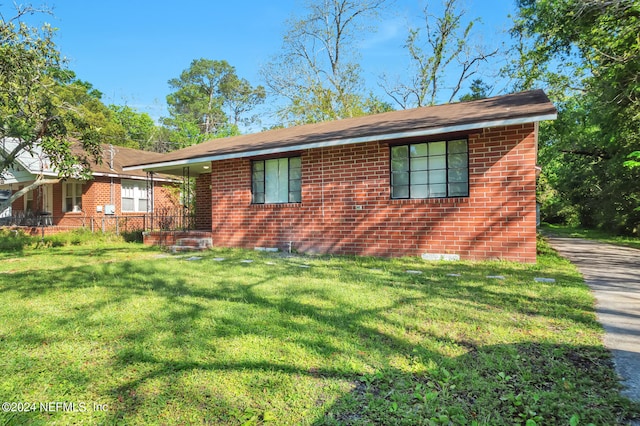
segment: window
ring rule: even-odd
[[[147,212],[148,204],[148,194],[146,182],[127,180],[121,180],[121,212]]]
[[[300,157],[294,157],[290,158],[283,158],[264,160],[256,160],[252,162],[252,201],[254,204],[277,203],[297,203],[301,202],[301,161]]]
[[[33,204],[34,196],[34,191],[28,191],[24,198],[25,204],[25,209],[24,209],[26,212],[33,211],[34,203]]]
[[[396,199],[423,198],[463,197],[469,195],[468,174],[468,145],[467,140],[451,140],[407,145],[393,146],[391,150],[391,197]]]
[[[63,212],[81,212],[82,208],[82,183],[74,182],[64,182],[63,185],[63,204],[62,208]]]

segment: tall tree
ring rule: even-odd
[[[169,85],[174,91],[167,96],[168,109],[171,116],[163,121],[177,132],[175,141],[179,147],[201,142],[206,139],[238,133],[238,123],[242,121],[242,116],[264,101],[265,93],[263,86],[252,87],[247,80],[238,78],[235,68],[226,61],[222,60],[196,59],[190,65],[180,76],[169,81]]]
[[[460,101],[468,101],[482,99],[489,97],[489,94],[492,88],[480,78],[472,80],[469,90],[471,92],[464,95],[459,98]]]
[[[520,44],[524,46],[512,71],[517,77],[521,87],[527,88],[541,80],[553,89],[570,90],[581,92],[592,90],[606,96],[605,102],[623,107],[634,104],[637,109],[640,100],[640,43],[637,30],[640,18],[640,4],[634,0],[554,0],[542,2],[531,0],[518,0],[518,11],[511,34],[521,40]]]
[[[290,20],[287,24],[289,29],[283,38],[282,52],[261,70],[270,91],[287,102],[277,113],[284,122],[297,124],[323,121],[362,115],[368,112],[367,107],[375,104],[382,105],[379,101],[367,102],[361,83],[361,71],[356,50],[356,43],[366,27],[377,17],[386,0],[313,0],[308,3],[305,16]]]
[[[117,121],[113,113],[102,101],[102,93],[93,87],[91,83],[78,79],[73,71],[64,69],[52,73],[57,83],[52,89],[58,98],[61,104],[74,111],[83,120],[68,120],[64,123],[68,133],[72,135],[79,133],[84,128],[93,129],[101,142],[134,147],[128,136],[127,130],[121,123]]]
[[[489,50],[472,44],[471,31],[480,20],[474,19],[464,23],[465,13],[460,7],[458,0],[444,0],[442,14],[438,16],[432,14],[428,6],[423,9],[424,27],[410,29],[406,44],[412,70],[409,81],[401,79],[392,84],[387,76],[381,85],[388,95],[403,109],[418,106],[433,105],[441,99],[451,102],[455,99],[467,80],[478,73],[481,65],[490,58],[498,54],[498,49]]]
[[[221,91],[224,95],[223,104],[223,109],[227,114],[232,125],[237,126],[241,124],[250,125],[258,121],[256,115],[245,117],[245,114],[249,113],[258,105],[264,102],[266,96],[266,92],[263,86],[252,87],[250,83],[245,79],[241,79],[234,73],[225,76],[221,83]]]
[[[17,6],[8,19],[0,9],[0,141],[10,142],[11,149],[0,157],[0,178],[7,169],[15,164],[16,158],[23,152],[33,152],[37,145],[58,171],[60,178],[74,176],[87,177],[89,173],[88,164],[89,156],[99,161],[100,155],[99,132],[83,119],[81,114],[60,95],[61,82],[59,76],[63,68],[59,53],[53,41],[54,31],[47,23],[40,27],[30,26],[24,19],[48,11],[26,6]],[[0,212],[26,192],[48,181],[40,175],[34,183],[15,193],[0,206]],[[80,139],[86,155],[77,156],[72,153],[69,135]]]
[[[640,212],[636,209],[640,204],[640,169],[623,167],[633,153],[640,150],[640,40],[637,35],[640,24],[640,3],[633,0],[552,0],[546,1],[520,0],[513,31],[520,56],[510,69],[520,89],[544,84],[559,106],[559,118],[555,123],[541,127],[541,144],[540,157],[543,168],[542,181],[546,183],[543,210],[546,216],[560,220],[572,219],[584,226],[595,226],[625,233],[640,233]]]
[[[144,150],[148,150],[152,149],[153,139],[157,132],[156,126],[152,118],[146,113],[141,113],[128,106],[109,105],[107,109],[111,112],[110,120],[120,126],[125,130],[125,144],[130,145],[135,148]]]
[[[91,83],[77,79],[76,74],[69,70],[60,70],[54,73],[57,85],[52,89],[63,102],[83,117],[82,126],[88,125],[94,129],[99,129],[100,142],[140,149],[151,149],[153,143],[152,140],[157,132],[156,126],[153,120],[148,114],[138,112],[129,106],[105,105],[102,101],[102,93],[93,87]],[[70,134],[76,133],[80,130],[73,121],[64,124]]]

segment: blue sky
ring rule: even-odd
[[[261,66],[280,50],[287,19],[304,13],[304,0],[254,0],[232,1],[196,0],[168,1],[115,0],[103,1],[77,0],[49,0],[45,4],[53,9],[54,15],[41,18],[58,28],[56,42],[61,52],[69,61],[69,66],[80,79],[88,81],[104,94],[105,103],[125,104],[148,113],[154,118],[167,114],[165,98],[169,91],[167,80],[178,76],[196,58],[226,60],[235,67],[239,76],[248,79],[253,85],[264,84],[258,72]],[[399,75],[406,70],[407,57],[403,45],[406,39],[408,26],[420,25],[425,0],[396,0],[377,23],[378,31],[365,36],[359,48],[366,87],[382,95],[377,84],[380,74]],[[461,0],[468,17],[479,17],[484,23],[474,31],[474,41],[490,46],[495,45],[506,39],[505,32],[510,24],[509,14],[514,12],[513,0]],[[436,12],[441,6],[441,0],[429,2]]]

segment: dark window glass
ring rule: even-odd
[[[460,140],[442,141],[396,146],[391,147],[391,198],[436,198],[469,196],[468,149],[468,142],[465,138]]]

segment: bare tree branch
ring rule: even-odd
[[[261,70],[268,87],[273,94],[287,99],[290,103],[279,111],[281,118],[292,118],[294,122],[308,122],[346,117],[358,114],[362,107],[364,97],[361,86],[360,69],[354,47],[354,43],[366,19],[372,19],[387,0],[312,0],[308,7],[308,12],[304,18],[289,21],[289,32],[284,36],[283,51]]]
[[[438,16],[432,14],[428,8],[423,9],[424,27],[410,29],[405,46],[408,52],[414,73],[408,83],[389,85],[388,77],[384,77],[381,85],[387,94],[402,108],[431,105],[435,104],[445,90],[449,90],[448,101],[453,101],[467,80],[480,71],[480,65],[498,54],[499,48],[488,51],[481,47],[470,48],[471,31],[478,20],[474,19],[465,24],[463,22],[465,11],[459,8],[458,0],[444,0],[442,14]],[[448,88],[445,82],[454,76],[454,85]]]

